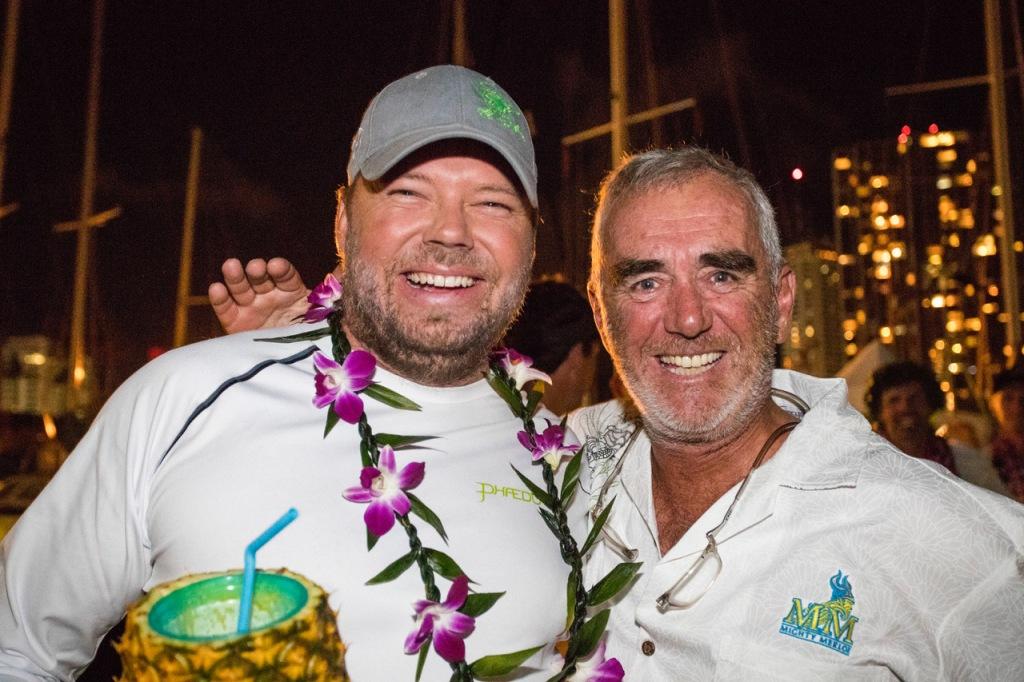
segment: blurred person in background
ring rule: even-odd
[[[906,454],[938,463],[964,480],[1003,494],[1007,492],[995,470],[979,451],[961,442],[951,442],[937,435],[930,421],[930,416],[945,405],[944,395],[934,375],[928,368],[910,361],[899,361],[882,366],[874,372],[865,400],[877,432],[895,445]]]
[[[533,358],[535,367],[552,376],[552,385],[545,388],[543,404],[554,413],[563,415],[579,407],[592,404],[598,358],[601,347],[589,303],[576,289],[567,283],[556,281],[541,281],[533,284],[526,297],[522,313],[507,333],[504,341],[505,345]]]
[[[990,409],[997,422],[998,432],[989,447],[992,463],[1010,495],[1019,501],[1024,502],[1024,373],[1018,367],[1003,372],[996,376],[990,403]]]

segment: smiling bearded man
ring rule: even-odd
[[[585,442],[592,517],[607,510],[607,522],[586,567],[592,579],[623,560],[644,561],[635,583],[612,609],[608,652],[618,657],[634,680],[1024,680],[1024,507],[953,477],[943,468],[906,456],[871,431],[868,422],[848,404],[845,382],[773,369],[774,344],[788,336],[796,286],[794,274],[783,262],[771,204],[750,174],[706,150],[690,147],[637,154],[610,173],[602,185],[594,223],[590,291],[596,322],[636,407],[611,402],[573,413],[569,424]]]
[[[176,349],[142,368],[117,391],[56,477],[5,538],[0,563],[0,679],[71,679],[90,661],[101,638],[146,591],[186,574],[225,571],[240,566],[246,545],[290,506],[299,509],[299,519],[259,552],[260,567],[288,567],[326,588],[353,680],[435,680],[467,677],[469,660],[551,644],[564,627],[567,567],[516,467],[543,488],[542,474],[516,436],[524,426],[482,377],[490,350],[521,304],[533,256],[537,203],[534,151],[526,119],[513,101],[490,79],[461,67],[439,65],[387,85],[370,103],[353,143],[348,169],[349,191],[336,214],[334,235],[344,254],[344,290],[329,282],[313,297],[331,326],[242,333]],[[372,380],[420,406],[401,410],[357,392]],[[515,679],[548,679],[552,646],[528,660]],[[464,573],[496,602],[490,610],[470,607]],[[271,653],[243,651],[244,667],[290,655],[292,643]],[[389,454],[386,438],[411,437],[418,447]],[[168,666],[211,663],[175,654],[162,659]],[[256,343],[274,337],[299,335],[297,344]],[[341,317],[329,310],[340,295],[345,309]],[[208,679],[196,669],[173,679]],[[371,429],[381,440],[371,449],[365,434]]]

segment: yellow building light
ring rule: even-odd
[[[911,287],[916,285],[916,274],[911,272],[906,274],[905,278],[905,282],[907,286],[911,286]]]
[[[943,308],[945,305],[945,297],[941,294],[935,294],[930,298],[930,303],[932,308]]]
[[[902,259],[905,254],[904,251],[904,245],[900,242],[896,242],[891,245],[890,249],[891,257],[896,260]]]
[[[844,340],[848,341],[852,341],[853,340],[855,336],[855,332],[851,330],[848,330],[843,332],[843,334]]]
[[[937,135],[933,134],[924,134],[919,137],[919,143],[922,147],[929,148],[934,148],[939,146]]]
[[[889,210],[889,206],[888,202],[881,198],[876,198],[871,205],[871,209],[873,213],[887,213]]]
[[[954,162],[957,158],[957,152],[953,149],[945,149],[937,152],[936,155],[937,162],[948,164]]]
[[[977,332],[980,331],[982,326],[980,318],[976,317],[972,317],[965,320],[965,325],[969,331]]]
[[[862,325],[866,323],[866,312],[863,310],[857,310],[856,315],[856,319],[859,324]]]
[[[51,440],[56,439],[58,432],[57,427],[54,420],[50,414],[44,413],[42,416],[43,425],[46,436]]]
[[[840,157],[836,157],[834,161],[834,168],[837,170],[848,170],[852,167],[852,163],[849,157],[842,156]]]
[[[958,342],[951,345],[951,352],[954,354],[961,354],[963,350],[963,347],[961,343]]]
[[[1008,345],[1004,345],[1003,349],[1003,355],[1008,358],[1012,356],[1013,352],[1012,347]]]
[[[947,392],[951,390],[951,385],[949,381],[945,380],[943,380],[940,384],[940,388],[943,392]]]
[[[945,303],[946,307],[952,307],[957,305],[959,301],[957,296],[954,294],[947,294],[945,297]]]
[[[863,256],[868,254],[870,252],[871,248],[870,244],[866,241],[861,241],[858,245],[857,250],[859,255]]]
[[[993,283],[988,285],[986,290],[987,294],[992,297],[996,297],[999,296],[999,288],[997,284]]]
[[[945,349],[946,345],[945,341],[942,339],[937,339],[934,344],[935,348],[941,351]]]
[[[888,263],[879,263],[874,269],[874,277],[878,280],[886,280],[891,279],[892,275],[891,265]]]
[[[975,222],[972,209],[965,207],[959,211],[958,227],[965,229],[973,229],[975,225]]]
[[[906,222],[904,216],[900,214],[894,214],[889,217],[889,223],[891,227],[899,229],[904,227]]]
[[[845,347],[845,354],[851,357],[856,355],[858,351],[857,344],[853,343],[848,343]]]
[[[1015,252],[1020,252],[1024,251],[1024,242],[1018,240],[1016,241],[1015,241],[1013,246]]]
[[[836,212],[839,217],[849,217],[851,210],[849,205],[843,204],[837,208]]]
[[[947,175],[941,175],[936,181],[936,187],[941,190],[950,189],[953,185],[952,178]]]
[[[892,257],[891,253],[887,250],[883,249],[877,249],[872,252],[872,261],[876,263],[888,263],[891,261]]]
[[[891,344],[893,341],[893,336],[892,329],[888,326],[882,326],[879,330],[879,335],[880,339],[883,344]]]
[[[889,180],[888,176],[884,175],[875,175],[870,177],[869,184],[873,189],[878,189],[889,186]]]
[[[929,255],[928,262],[933,265],[941,265],[943,261],[941,253],[934,253]]]
[[[956,174],[955,179],[956,185],[960,187],[969,187],[973,185],[973,176],[969,173]]]
[[[952,374],[956,375],[962,373],[964,367],[964,363],[953,362],[948,365],[948,371]]]
[[[873,223],[875,228],[881,230],[888,229],[889,223],[885,216],[881,215],[876,215],[873,219]]]
[[[47,358],[43,353],[35,352],[23,354],[20,361],[26,365],[38,366],[45,365]]]
[[[936,135],[938,146],[950,147],[954,145],[956,141],[955,137],[952,132],[944,131],[946,132],[940,132]]]
[[[991,195],[993,196],[997,196],[997,197],[1002,195],[1002,190],[1000,185],[993,185],[991,189]]]
[[[977,172],[977,164],[974,159],[970,159],[966,164],[966,170],[972,174]]]
[[[981,307],[981,312],[985,314],[995,314],[998,310],[998,305],[994,302],[985,302]]]
[[[975,286],[971,283],[967,283],[964,288],[964,294],[970,297],[974,295],[976,291]]]
[[[813,325],[807,325],[804,330],[804,335],[808,338],[813,338],[815,331]]]
[[[849,265],[855,262],[855,258],[849,254],[842,254],[838,256],[837,261],[839,265]]]
[[[955,319],[949,319],[946,323],[945,328],[947,332],[952,333],[957,333],[962,331],[962,321]]]
[[[993,234],[985,234],[978,238],[972,247],[972,253],[978,257],[986,257],[996,255],[997,251],[995,240]]]
[[[954,232],[949,235],[948,240],[949,245],[954,248],[958,248],[960,245],[960,240],[959,235]]]

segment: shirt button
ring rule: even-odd
[[[642,653],[647,656],[652,656],[655,651],[655,646],[654,642],[650,640],[647,640],[642,643],[641,648]]]

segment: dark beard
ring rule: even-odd
[[[524,272],[504,301],[499,302],[499,307],[488,314],[481,314],[470,329],[456,329],[446,333],[417,334],[418,330],[406,328],[394,310],[382,305],[386,298],[371,274],[360,271],[357,254],[348,264],[344,278],[342,298],[346,327],[385,367],[406,378],[429,386],[450,386],[468,383],[484,374],[489,351],[498,344],[521,307],[528,281],[529,271]],[[428,319],[428,323],[438,329],[447,322],[444,313]]]

